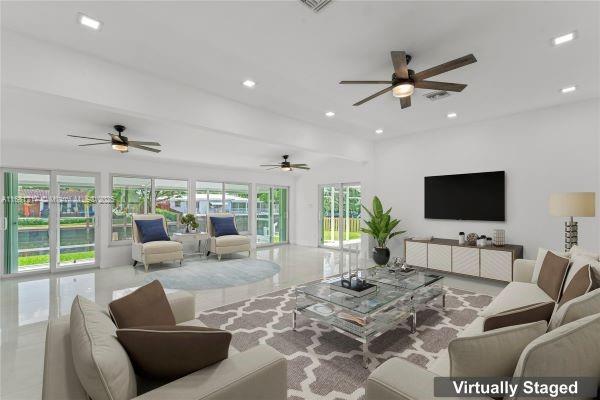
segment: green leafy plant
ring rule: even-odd
[[[368,214],[371,219],[364,222],[368,227],[361,227],[361,231],[372,236],[377,241],[377,247],[382,248],[386,247],[387,241],[395,236],[402,234],[406,232],[401,230],[394,231],[401,220],[392,219],[390,215],[392,209],[391,208],[384,212],[382,204],[379,198],[375,196],[372,202],[372,211],[362,205],[363,208]]]
[[[189,213],[182,216],[181,221],[182,224],[186,225],[188,230],[196,229],[199,225],[194,215]]]

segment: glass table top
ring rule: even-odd
[[[391,272],[386,268],[375,267],[373,268],[369,268],[366,272],[366,278],[368,282],[377,283],[382,283],[400,288],[411,290],[415,290],[432,284],[443,279],[444,276],[416,270],[413,272],[407,275],[397,272]]]
[[[330,283],[339,279],[338,277],[321,282],[298,287],[296,290],[297,294],[304,294],[325,302],[329,302],[355,312],[362,314],[367,314],[374,313],[387,304],[405,301],[408,306],[412,300],[416,291],[442,279],[443,276],[420,272],[416,272],[410,276],[395,280],[390,277],[385,278],[379,275],[374,275],[375,279],[368,277],[372,272],[367,274],[367,281],[376,283],[379,289],[375,292],[361,297],[355,297],[336,290],[330,287]],[[383,279],[391,281],[389,283]]]

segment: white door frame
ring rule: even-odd
[[[323,184],[318,184],[318,218],[319,240],[318,247],[340,250],[344,249],[343,244],[343,231],[346,218],[343,211],[339,209],[344,203],[344,188],[350,186],[357,186],[361,187],[361,182],[341,182],[343,183]],[[322,215],[323,199],[322,192],[324,187],[335,187],[338,191],[338,214],[340,219],[338,226],[338,246],[325,246],[323,243],[323,220]],[[361,195],[362,197],[362,190]]]

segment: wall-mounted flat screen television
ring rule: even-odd
[[[505,221],[505,171],[488,172],[425,177],[425,218],[432,219],[471,220],[492,221]]]

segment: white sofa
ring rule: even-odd
[[[216,254],[220,261],[223,254],[229,254],[239,252],[248,252],[248,257],[251,253],[250,237],[243,235],[226,235],[218,237],[215,237],[214,228],[211,222],[211,217],[234,217],[234,215],[229,213],[218,213],[214,214],[209,214],[207,220],[207,230],[210,236],[210,252]],[[234,225],[235,223],[235,217],[234,219]]]
[[[130,397],[139,400],[167,399],[190,400],[208,399],[212,400],[263,399],[284,400],[287,396],[287,362],[280,353],[266,345],[260,345],[241,353],[231,348],[227,359],[168,383],[144,380],[138,376],[134,378],[133,389],[137,394]],[[78,377],[73,360],[69,316],[49,321],[46,338],[42,396],[42,400],[88,400],[93,396],[88,396]],[[195,307],[194,297],[190,294],[182,291],[166,294],[178,325],[204,326],[201,322],[195,319]],[[113,354],[106,354],[113,351],[106,346],[101,350],[103,358],[112,357],[114,371],[121,371],[126,369],[120,362],[130,363],[124,355],[125,360]],[[106,320],[101,323],[107,325],[113,337],[116,329],[106,312]],[[126,375],[122,373],[118,375],[119,384],[125,385]],[[99,328],[97,323],[86,327],[86,329]],[[127,392],[123,388],[120,393]]]
[[[166,233],[167,227],[164,216],[157,214],[133,214],[132,219],[132,257],[134,261],[134,266],[139,262],[143,263],[147,273],[150,264],[153,264],[168,261],[179,261],[181,266],[183,258],[183,245],[175,241],[156,241],[141,243],[139,232],[135,220],[148,220],[161,219]]]
[[[585,376],[600,377],[600,289],[596,289],[566,303],[553,314],[548,332],[546,321],[495,330],[483,333],[483,326],[486,318],[501,312],[519,307],[553,300],[533,282],[534,260],[515,260],[513,267],[513,280],[502,291],[465,330],[458,334],[457,344],[464,344],[471,350],[454,353],[457,359],[470,360],[478,374],[469,376],[485,376],[486,370],[497,370],[498,365],[492,364],[503,362],[506,370],[511,371],[507,375],[530,377],[539,376],[555,377],[560,376]],[[368,400],[398,399],[427,400],[434,398],[433,379],[437,376],[451,376],[451,354],[446,349],[426,370],[408,361],[398,358],[390,359],[374,370],[367,381],[366,394]],[[498,332],[514,334],[512,338],[517,349],[515,355],[494,354],[492,350],[481,346],[482,343],[489,343]],[[533,341],[523,337],[523,332],[530,334],[534,330]]]

